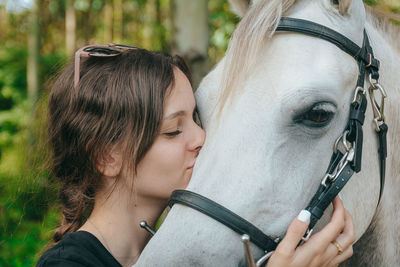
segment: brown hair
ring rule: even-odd
[[[93,200],[96,193],[102,185],[102,175],[97,168],[97,164],[109,149],[116,145],[122,144],[124,148],[124,166],[134,171],[138,163],[151,146],[158,134],[163,115],[164,98],[174,83],[174,67],[179,68],[188,78],[191,83],[191,76],[185,63],[180,57],[139,49],[130,49],[117,56],[108,58],[90,57],[82,61],[80,67],[80,82],[74,89],[74,68],[73,63],[69,64],[57,79],[50,93],[48,112],[49,120],[48,130],[53,157],[52,164],[52,172],[61,182],[60,198],[63,205],[61,226],[56,229],[53,238],[57,244],[66,234],[75,231],[81,227],[93,204]]]

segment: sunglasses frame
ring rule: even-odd
[[[132,49],[138,49],[137,47],[120,44],[111,43],[106,45],[91,45],[85,46],[77,50],[75,54],[74,63],[74,88],[77,88],[80,78],[80,65],[82,57],[86,58],[91,57],[112,57],[120,55],[124,51]]]

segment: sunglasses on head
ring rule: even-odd
[[[80,78],[80,61],[82,57],[88,58],[89,57],[112,57],[120,55],[124,51],[132,49],[138,49],[137,47],[119,44],[111,43],[107,45],[91,45],[83,47],[76,51],[75,55],[74,70],[74,87],[76,88],[79,82]]]

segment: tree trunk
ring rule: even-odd
[[[66,53],[69,58],[70,58],[74,55],[76,42],[76,18],[74,4],[75,0],[67,0],[66,3],[66,14],[65,18],[66,34]]]
[[[7,26],[7,16],[6,7],[6,2],[4,2],[3,5],[0,5],[0,41],[2,43],[4,43],[5,39],[6,39],[8,27]]]
[[[147,2],[146,0],[145,11],[145,19],[143,27],[143,44],[144,48],[151,50],[159,50],[157,46],[158,41],[157,38],[156,32],[157,30],[155,28],[157,20],[157,0],[148,0]]]
[[[93,0],[89,0],[89,3],[87,11],[85,11],[83,15],[84,20],[84,25],[82,26],[84,30],[84,41],[85,45],[89,43],[90,39],[92,38],[94,33],[95,27],[92,22],[93,22],[93,13],[92,15]]]
[[[28,48],[27,71],[27,86],[29,106],[31,114],[34,114],[35,105],[37,101],[39,88],[39,72],[40,42],[40,35],[39,16],[39,12],[40,0],[34,0],[33,6],[30,15],[29,22],[30,29],[28,33]]]
[[[173,52],[182,56],[183,56],[189,65],[193,76],[193,85],[196,89],[202,78],[206,75],[209,70],[208,53],[209,36],[208,29],[208,11],[207,0],[185,1],[187,0],[172,0],[173,36]]]
[[[114,0],[113,5],[114,3],[113,12],[113,41],[116,43],[121,43],[123,39],[123,5],[122,0]]]
[[[104,9],[104,42],[105,44],[110,43],[113,41],[113,8],[111,4],[107,1],[105,4]]]

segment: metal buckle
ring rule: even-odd
[[[327,187],[326,182],[328,178],[331,182],[334,182],[341,173],[348,163],[353,161],[354,157],[354,150],[353,148],[349,148],[351,149],[345,153],[342,158],[333,171],[333,173],[331,174],[329,173],[325,174],[324,178],[322,179],[321,184],[322,186]]]
[[[326,173],[321,182],[321,186],[327,187],[327,186],[326,182],[328,178],[331,182],[334,182],[341,173],[348,163],[353,161],[355,152],[354,151],[354,146],[355,146],[354,142],[352,143],[348,142],[346,137],[349,132],[350,131],[346,130],[337,138],[334,144],[333,151],[335,154],[338,152],[338,148],[341,140],[345,151],[343,157],[342,157],[337,165],[332,172],[333,173]]]
[[[311,236],[311,235],[313,231],[313,229],[307,229],[307,231],[305,235],[305,236],[302,237],[302,242],[307,242]]]
[[[380,130],[379,126],[383,124],[385,122],[384,107],[384,100],[387,96],[387,94],[385,90],[382,86],[377,80],[373,81],[371,74],[369,76],[369,80],[371,85],[368,90],[369,92],[374,118],[373,120],[375,124],[376,130],[378,133]],[[378,103],[375,98],[374,93],[375,90],[378,90],[381,94],[381,101],[380,106]]]
[[[357,86],[355,90],[354,95],[352,102],[352,104],[358,102],[359,104],[358,93],[358,92],[362,92],[365,96],[365,92],[366,92],[364,88],[359,86]]]
[[[352,144],[347,141],[347,135],[349,132],[349,130],[345,130],[336,140],[334,144],[333,151],[336,154],[338,150],[339,143],[342,139],[342,143],[344,147],[346,152],[347,152],[353,147]]]

